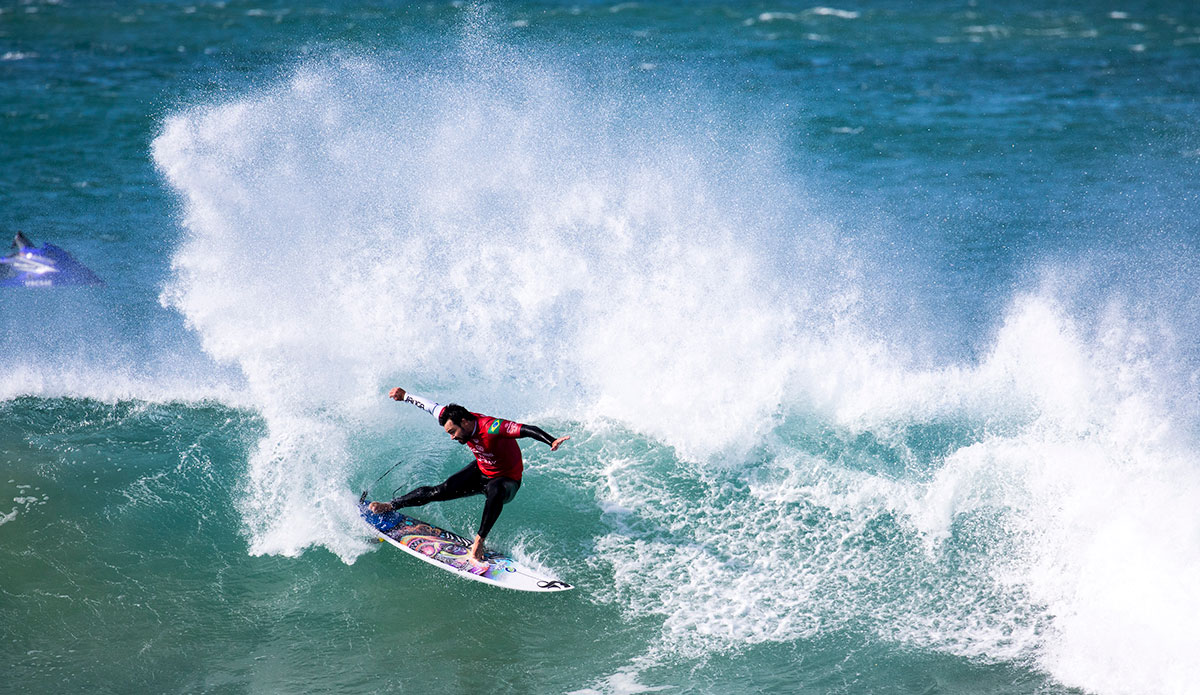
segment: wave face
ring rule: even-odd
[[[514,417],[536,417],[577,433],[577,453],[540,464],[555,484],[590,491],[603,512],[591,564],[612,580],[611,600],[628,616],[661,619],[661,640],[644,658],[693,657],[844,632],[985,660],[1033,662],[1065,683],[1103,692],[1187,692],[1200,677],[1191,655],[1200,644],[1198,596],[1200,478],[1187,420],[1170,411],[1154,329],[1112,298],[1085,312],[1047,268],[1039,287],[1012,296],[976,359],[915,367],[911,340],[888,337],[907,324],[878,312],[884,266],[814,214],[765,133],[708,122],[709,103],[622,98],[622,93],[474,35],[454,52],[422,66],[380,58],[340,57],[304,64],[270,88],[173,114],[153,143],[154,160],[182,200],[185,230],[162,301],[182,313],[212,356],[242,369],[267,431],[251,456],[240,508],[253,553],[293,555],[320,544],[350,562],[365,549],[348,504],[347,481],[364,476],[357,461],[395,425],[381,396],[394,381],[445,400],[492,404]]]
[[[344,544],[350,519],[328,520],[315,529],[297,520],[323,517],[316,505],[345,506],[342,481],[322,489],[329,470],[349,467],[348,431],[378,423],[379,395],[393,379],[463,400],[503,399],[509,409],[620,422],[695,459],[747,448],[770,424],[795,366],[795,342],[806,340],[800,326],[822,302],[847,302],[826,233],[795,213],[794,191],[782,180],[767,143],[664,104],[636,104],[478,38],[445,62],[418,66],[344,57],[303,66],[271,89],[171,116],[152,145],[155,161],[182,200],[186,237],[176,253],[163,302],[181,312],[214,358],[239,365],[272,432],[251,464],[255,490],[246,507],[256,551],[293,553],[311,544],[328,545],[348,560],[362,549]],[[296,510],[297,519],[257,521],[257,510],[282,504]],[[774,248],[769,255],[746,244],[754,238]],[[808,269],[817,256],[831,261],[826,269]],[[813,299],[796,303],[795,294],[813,292]],[[272,525],[293,529],[281,538]]]
[[[779,693],[843,682],[883,691],[928,653],[955,659],[942,673],[992,674],[998,692],[1199,693],[1200,554],[1196,254],[1190,232],[1142,190],[1147,216],[1118,217],[1103,185],[1080,231],[1045,230],[1059,246],[1045,251],[1025,237],[980,235],[976,255],[955,256],[956,241],[912,220],[980,204],[950,182],[937,196],[918,187],[894,220],[880,219],[875,192],[840,196],[838,173],[791,133],[791,111],[772,102],[793,57],[762,73],[729,68],[718,84],[744,78],[767,97],[705,93],[667,65],[628,65],[596,48],[571,56],[491,30],[495,17],[470,9],[454,46],[401,53],[312,50],[266,86],[231,89],[165,115],[151,145],[153,162],[177,202],[180,227],[156,309],[82,293],[52,307],[44,297],[5,303],[4,325],[29,325],[32,338],[0,337],[20,358],[0,385],[5,450],[21,451],[12,508],[0,507],[0,526],[38,537],[37,513],[56,495],[83,505],[94,496],[69,488],[73,467],[145,449],[122,469],[96,465],[94,485],[125,493],[121,508],[96,513],[95,524],[123,520],[151,546],[96,591],[159,607],[171,580],[193,604],[137,613],[146,633],[197,619],[224,640],[231,628],[210,616],[237,614],[238,646],[212,652],[209,671],[162,687],[168,692],[262,677],[259,647],[292,642],[255,629],[276,614],[302,615],[340,596],[338,637],[310,624],[315,644],[351,644],[360,665],[372,628],[355,610],[399,610],[374,595],[392,578],[321,566],[322,548],[349,565],[369,550],[352,504],[356,491],[399,458],[408,461],[388,484],[437,480],[465,458],[423,417],[384,398],[391,385],[574,435],[561,453],[525,446],[531,476],[496,533],[522,557],[590,590],[528,632],[546,635],[584,614],[598,630],[561,639],[612,654],[535,670],[545,692],[638,692],[690,680],[694,664],[722,664],[713,689],[745,679]],[[897,63],[837,58],[835,42],[893,21],[876,11],[802,7],[730,18],[726,32],[834,46],[835,58],[795,68],[827,88],[845,64],[864,80],[936,69],[946,61],[903,49]],[[923,163],[929,181],[945,156],[967,159],[986,149],[952,107],[936,112],[950,155],[901,148],[910,120],[862,117],[817,101],[806,107],[834,138],[876,138],[894,150],[845,150],[889,177],[876,156]],[[1092,40],[1110,25],[1034,12],[1014,28],[946,14],[905,18],[904,32],[964,42]],[[1043,186],[1038,205],[974,211],[974,219],[1035,217],[1078,191],[1024,175],[1035,154],[992,176],[999,187]],[[1078,114],[1049,103],[1034,119],[996,96],[1008,124],[1030,117],[1068,139]],[[139,583],[138,564],[171,552],[188,572],[215,572],[199,590],[170,566]],[[161,520],[179,509],[203,545],[182,551]],[[55,616],[59,598],[32,580],[21,610]],[[429,641],[461,642],[436,632],[440,611],[421,606],[409,624]],[[632,31],[644,20],[633,5],[584,11]],[[428,510],[461,530],[477,522],[475,505]],[[87,557],[106,569],[127,545],[114,533]],[[673,18],[695,39],[718,20],[704,13]],[[114,634],[131,605],[97,600]],[[1028,60],[1024,47],[997,71],[1020,78]],[[1072,78],[1092,64],[1056,57],[1053,65]],[[273,15],[276,22],[328,21],[322,12]],[[416,579],[417,587],[439,596],[459,589]],[[929,92],[952,103],[956,95],[931,78]],[[1137,159],[1148,182],[1172,179]],[[11,561],[28,556],[20,543],[0,547]],[[212,527],[248,542],[210,541]],[[573,27],[568,10],[541,18]],[[297,566],[310,573],[292,585],[282,580]],[[849,188],[868,192],[867,173]]]

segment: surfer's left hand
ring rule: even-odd
[[[390,503],[382,502],[371,502],[368,507],[368,509],[371,513],[380,514],[390,512],[394,509]]]
[[[552,451],[556,451],[562,443],[567,441],[572,437],[568,436],[563,436],[553,441],[550,446]]]

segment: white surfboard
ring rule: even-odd
[[[483,562],[473,560],[469,555],[472,542],[452,532],[395,511],[377,515],[369,511],[364,494],[359,503],[359,511],[365,521],[381,539],[422,560],[458,576],[509,589],[538,592],[564,591],[573,588],[570,584],[541,574],[523,565],[519,561],[494,551],[485,551]]]

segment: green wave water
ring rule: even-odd
[[[537,493],[509,506],[504,517],[510,542],[581,584],[563,600],[478,588],[386,550],[371,553],[349,566],[327,552],[309,552],[299,557],[248,555],[237,512],[247,448],[263,430],[253,414],[212,405],[155,405],[19,398],[4,407],[6,443],[4,476],[15,501],[5,518],[5,650],[9,683],[61,683],[107,692],[385,691],[389,690],[545,692],[638,690],[638,683],[670,684],[681,691],[792,691],[800,681],[806,690],[827,691],[850,679],[860,688],[929,687],[931,679],[970,691],[1030,692],[1046,687],[1043,678],[1005,664],[977,663],[922,650],[908,655],[871,642],[870,616],[830,631],[811,626],[812,637],[716,651],[701,662],[659,654],[648,660],[643,650],[662,641],[661,607],[646,599],[677,594],[687,576],[653,576],[614,581],[613,569],[598,551],[620,552],[625,541],[670,546],[672,554],[692,555],[696,572],[733,572],[744,557],[654,519],[611,507],[595,513],[595,487],[646,474],[670,482],[688,499],[712,486],[664,461],[656,472],[626,468],[617,474],[586,465],[541,472],[532,477]],[[605,444],[586,438],[572,458],[602,460],[623,439],[625,454],[670,461],[643,440],[607,436]],[[879,519],[856,541],[881,553],[900,531],[889,519]],[[477,509],[460,501],[435,515],[468,527]],[[725,490],[722,507],[744,505],[746,490]],[[776,568],[794,581],[806,574],[799,565],[784,561]],[[826,601],[846,586],[819,588],[810,600]],[[702,648],[718,632],[706,638],[684,635],[686,648]],[[722,616],[722,606],[696,606],[703,614]],[[828,513],[808,509],[814,527]]]

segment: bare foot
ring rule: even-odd
[[[483,539],[477,536],[470,549],[470,555],[471,559],[478,563],[484,563],[484,553],[485,549],[483,545]]]

